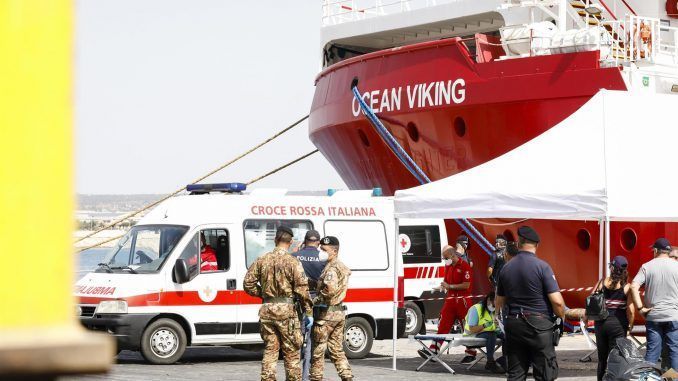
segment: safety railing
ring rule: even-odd
[[[678,65],[678,28],[662,25],[661,21],[656,18],[628,15],[623,21],[617,21],[607,22],[612,28],[611,34],[613,38],[613,50],[609,56],[601,58],[618,63],[622,62],[644,62],[655,63],[661,58],[663,63],[667,61]],[[672,38],[662,38],[662,34],[671,34]]]
[[[426,8],[447,3],[452,3],[460,0],[323,0],[322,7],[322,26],[334,25],[392,14],[407,12],[413,10]]]

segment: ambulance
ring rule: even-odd
[[[88,329],[109,333],[117,339],[118,350],[138,350],[148,362],[155,364],[171,364],[179,360],[188,346],[249,346],[261,344],[258,317],[261,299],[249,296],[243,291],[243,280],[248,267],[260,256],[273,249],[276,229],[283,224],[294,231],[294,245],[301,243],[306,232],[313,228],[323,235],[334,235],[341,241],[339,257],[352,271],[346,298],[346,327],[344,347],[348,358],[364,358],[370,351],[374,340],[392,339],[394,309],[397,317],[397,337],[402,337],[405,328],[404,295],[404,274],[401,253],[396,251],[396,233],[392,198],[380,196],[380,191],[331,191],[326,195],[295,194],[284,190],[259,189],[246,192],[242,183],[188,185],[189,194],[173,197],[156,206],[122,237],[98,268],[77,282],[75,291],[79,320]],[[205,266],[199,250],[207,245],[213,249],[217,262]],[[419,246],[419,235],[410,235],[410,248]],[[394,284],[398,285],[394,304]]]
[[[440,311],[444,301],[445,293],[438,290],[444,276],[444,262],[442,256],[442,249],[447,243],[447,234],[443,219],[400,219],[398,243],[404,265],[404,303],[406,322],[404,335],[408,336],[426,332],[426,321],[439,319]]]

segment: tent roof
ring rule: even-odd
[[[678,149],[674,148],[678,140],[678,126],[670,124],[676,120],[675,112],[678,108],[678,96],[671,95],[644,94],[602,90],[571,116],[536,138],[505,154],[481,165],[455,175],[421,186],[395,192],[396,217],[421,218],[532,218],[586,220],[600,219],[608,215],[611,219],[639,221],[649,220],[678,221],[678,203],[673,194],[678,187],[678,177],[674,168],[678,161]]]

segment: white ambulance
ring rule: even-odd
[[[171,364],[180,359],[187,346],[213,346],[261,344],[257,314],[262,301],[243,292],[243,279],[248,267],[256,258],[272,249],[275,231],[280,224],[292,228],[296,242],[301,242],[308,229],[318,230],[321,235],[334,235],[340,239],[340,258],[352,271],[345,303],[347,307],[347,321],[344,347],[349,358],[363,358],[370,352],[374,339],[392,339],[393,333],[394,268],[398,269],[398,336],[403,335],[405,324],[403,305],[403,269],[400,253],[395,253],[396,239],[392,198],[371,196],[372,191],[341,191],[329,196],[294,195],[281,190],[255,190],[245,194],[243,184],[189,185],[190,195],[173,197],[152,210],[118,242],[100,266],[77,282],[75,292],[81,324],[90,329],[107,332],[116,337],[119,349],[139,350],[147,361],[157,364]],[[202,236],[216,255],[216,266],[205,266],[199,254]]]
[[[406,322],[405,336],[425,333],[425,321],[438,319],[445,295],[442,291],[434,291],[444,279],[444,263],[442,257],[442,249],[447,243],[447,235],[444,221],[439,219],[400,219],[399,224],[399,232],[398,245],[400,249],[404,266],[404,302]]]

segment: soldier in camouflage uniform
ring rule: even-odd
[[[318,280],[318,296],[315,301],[317,314],[315,326],[313,328],[313,355],[310,376],[311,381],[322,381],[323,375],[325,350],[329,348],[329,357],[334,364],[342,381],[352,380],[353,378],[350,366],[343,350],[345,319],[344,309],[342,303],[346,295],[349,277],[351,273],[350,269],[338,260],[339,240],[335,237],[329,236],[321,239],[321,250],[328,252],[328,261]]]
[[[261,381],[276,380],[276,366],[280,349],[282,348],[287,381],[301,381],[300,352],[302,341],[299,318],[295,309],[294,298],[296,297],[305,313],[304,324],[309,327],[313,324],[312,311],[312,304],[309,294],[307,278],[300,262],[290,255],[287,251],[292,243],[293,232],[288,227],[280,226],[276,233],[274,250],[258,258],[250,267],[244,279],[244,289],[249,295],[263,298],[263,304],[259,311],[260,323],[260,333],[265,345],[262,362]]]

